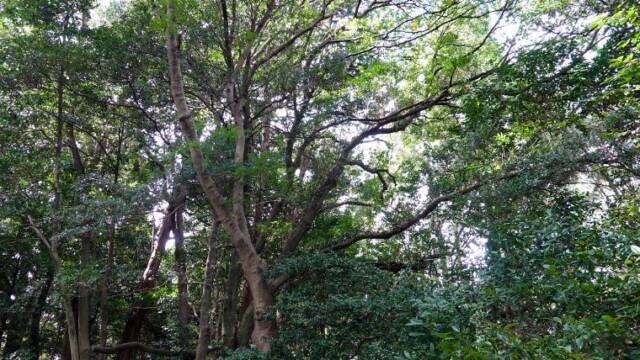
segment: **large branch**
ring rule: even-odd
[[[383,175],[384,172],[389,176],[394,184],[396,183],[395,177],[386,169],[374,168],[366,164],[360,160],[350,160],[347,165],[357,166],[369,173],[377,175],[377,176],[380,181],[382,185],[382,189],[380,195],[381,199],[384,199],[384,194],[388,189],[388,185]]]
[[[58,253],[57,249],[58,247],[57,240],[54,238],[49,239],[45,236],[43,231],[37,226],[30,215],[27,215],[27,220],[30,226],[42,243],[46,246],[49,251],[51,257],[57,270],[61,263]]]
[[[433,199],[427,203],[423,210],[406,220],[395,225],[390,228],[385,230],[361,233],[340,242],[322,250],[326,251],[335,251],[343,249],[362,240],[369,239],[387,239],[400,234],[413,226],[436,210],[441,203],[452,200],[454,197],[472,192],[489,183],[496,181],[514,177],[520,173],[520,170],[508,172],[508,173],[496,179],[480,181],[477,181],[469,185],[447,194],[441,195]]]
[[[287,256],[294,252],[305,234],[311,227],[315,219],[322,210],[325,200],[333,189],[337,186],[339,177],[341,176],[353,150],[369,137],[382,134],[388,134],[398,132],[407,128],[420,113],[437,105],[443,104],[450,95],[447,87],[437,97],[425,100],[411,106],[399,110],[383,118],[379,119],[375,125],[362,132],[348,143],[344,145],[340,156],[326,175],[324,180],[314,193],[297,224],[287,235],[284,245],[284,255]]]

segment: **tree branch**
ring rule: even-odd
[[[496,179],[475,182],[469,185],[452,192],[437,197],[428,202],[422,211],[410,218],[393,226],[389,229],[379,231],[367,232],[353,236],[327,248],[322,251],[335,251],[344,249],[362,240],[369,239],[388,239],[405,231],[413,226],[423,219],[430,215],[442,203],[452,200],[454,197],[472,192],[489,183],[514,177],[518,175],[521,171],[517,170],[508,173]]]
[[[396,183],[395,177],[386,169],[380,169],[371,167],[363,162],[359,160],[350,160],[346,165],[352,165],[357,166],[361,168],[365,171],[369,173],[376,174],[382,184],[382,190],[380,195],[381,199],[384,199],[384,194],[388,189],[388,185],[382,174],[385,173],[389,176],[394,184]]]
[[[396,273],[405,270],[415,271],[419,271],[423,270],[432,265],[435,260],[443,258],[451,254],[448,253],[441,253],[439,254],[435,254],[424,257],[418,258],[415,262],[411,263],[405,263],[392,261],[386,262],[377,262],[372,264],[379,269]]]

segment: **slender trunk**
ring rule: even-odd
[[[46,272],[46,277],[38,295],[34,310],[31,317],[30,323],[29,342],[32,355],[32,359],[36,360],[39,359],[41,350],[40,341],[40,323],[44,309],[51,285],[55,274],[51,270]]]
[[[1,349],[3,344],[2,341],[4,335],[6,324],[6,316],[5,311],[1,311],[0,314],[0,347]]]
[[[106,347],[107,343],[108,333],[107,329],[109,321],[108,300],[109,292],[109,288],[111,281],[111,277],[113,265],[114,249],[114,235],[115,227],[112,227],[111,235],[108,240],[107,260],[104,277],[101,284],[100,295],[100,325],[99,342],[101,347]],[[103,354],[96,354],[96,360],[103,360],[106,356]]]
[[[212,299],[213,283],[215,276],[215,267],[214,263],[215,251],[215,245],[217,226],[216,222],[214,220],[208,239],[207,244],[208,250],[205,268],[205,278],[199,312],[199,329],[198,340],[196,350],[196,360],[204,360],[206,359],[211,333],[210,321],[212,304]]]
[[[75,137],[75,133],[73,124],[69,123],[66,127],[67,127],[67,136],[68,146],[72,155],[73,163],[74,168],[79,175],[83,175],[85,170],[84,165],[77,144]]]
[[[265,243],[262,234],[258,226],[263,220],[263,201],[266,179],[265,174],[261,173],[257,177],[257,187],[255,201],[255,211],[254,215],[253,238],[255,241],[256,251],[261,254]],[[262,140],[260,148],[261,154],[264,155],[268,150],[270,139],[270,120],[267,116],[263,125]]]
[[[21,268],[20,266],[22,262],[20,259],[16,259],[10,277],[7,276],[8,280],[6,283],[7,287],[5,289],[2,293],[3,297],[3,303],[8,304],[11,302],[11,297],[15,292],[15,290],[20,273]],[[7,330],[6,341],[4,347],[4,353],[7,354],[7,347],[10,343],[9,338],[10,340],[11,327],[7,323],[9,320],[9,312],[5,309],[0,310],[0,346],[2,343],[3,336]]]
[[[80,360],[88,360],[90,356],[90,302],[91,288],[80,283],[78,293],[77,334]],[[70,121],[66,126],[67,132],[67,144],[70,149],[76,174],[79,177],[83,175],[85,170],[75,137],[73,125]],[[82,267],[88,267],[91,259],[91,231],[80,234],[80,262]],[[63,116],[62,108],[63,102],[63,83],[64,79],[62,76],[59,80],[59,119],[62,120]],[[83,28],[86,27],[86,12],[83,12]],[[60,132],[57,136],[62,136],[62,127],[58,127]]]
[[[54,168],[55,196],[55,205],[56,210],[60,210],[61,206],[60,174],[61,170],[61,156],[63,141],[64,93],[64,84],[65,74],[64,67],[60,66],[59,75],[57,81],[57,107],[56,130],[56,143],[55,160],[56,164]],[[67,295],[63,300],[63,307],[67,324],[67,329],[69,341],[71,360],[80,360],[78,342],[76,320],[71,300]],[[56,273],[59,269],[60,263],[57,253],[57,248],[52,245],[50,250],[55,257],[54,261],[56,268]]]
[[[211,327],[215,326],[215,331],[213,335],[213,340],[216,342],[221,342],[222,336],[222,306],[221,301],[218,300],[222,298],[223,294],[222,289],[216,288],[215,295],[213,298],[215,301],[215,307],[214,312],[215,310],[214,318],[212,318],[212,322]],[[222,267],[220,266],[217,268],[219,269]]]
[[[188,333],[189,311],[187,292],[188,291],[187,284],[185,257],[183,220],[183,208],[177,208],[175,215],[175,220],[173,230],[175,241],[175,268],[177,276],[178,304],[178,318],[179,330],[178,328],[180,346],[185,351],[188,347]]]
[[[224,346],[232,349],[236,347],[235,334],[236,336],[237,312],[237,295],[241,280],[242,280],[242,267],[237,256],[236,252],[233,252],[230,259],[230,265],[228,273],[228,277],[225,286],[222,308],[222,338]]]
[[[90,356],[90,325],[89,321],[90,315],[90,288],[82,284],[79,289],[78,304],[77,331],[79,354],[81,360],[88,360]],[[81,262],[84,267],[89,265],[91,254],[89,234],[81,234]]]
[[[253,330],[254,324],[253,304],[249,304],[243,313],[238,329],[237,334],[238,346],[243,347],[247,347],[249,344]]]
[[[67,327],[67,331],[68,335],[71,358],[73,360],[80,360],[79,349],[79,345],[77,333],[76,319],[71,299],[65,298],[63,301],[63,305]]]
[[[8,318],[8,323],[7,330],[5,336],[6,340],[4,345],[3,354],[3,359],[10,359],[15,358],[15,353],[20,350],[21,344],[22,334],[24,329],[19,326],[23,323],[20,313],[13,313]]]

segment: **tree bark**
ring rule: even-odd
[[[188,289],[186,272],[184,238],[183,219],[183,208],[177,208],[175,214],[175,218],[173,230],[175,241],[175,268],[177,276],[178,304],[178,323],[179,327],[178,332],[180,346],[184,350],[188,348],[188,343],[189,337],[188,333],[189,309],[187,294]]]
[[[207,242],[208,251],[205,269],[205,278],[199,312],[199,327],[198,338],[195,356],[196,360],[206,360],[207,352],[211,335],[210,319],[211,315],[213,283],[215,276],[215,247],[217,224],[214,219],[211,229],[211,232],[208,237]]]
[[[32,359],[36,360],[39,359],[41,350],[40,341],[40,323],[42,315],[51,286],[53,282],[54,274],[50,269],[46,274],[44,282],[40,290],[30,322],[29,343],[32,354]]]
[[[223,345],[228,348],[234,349],[236,345],[235,337],[236,333],[237,317],[237,305],[238,291],[242,277],[242,268],[237,255],[234,251],[230,258],[229,265],[229,269],[224,291],[224,296],[222,302],[222,337]]]
[[[69,342],[71,358],[73,360],[80,360],[78,341],[76,319],[71,299],[66,296],[63,300],[63,305],[67,327]]]
[[[115,227],[113,224],[111,232],[108,240],[107,261],[104,277],[102,280],[100,292],[100,325],[99,342],[100,346],[105,347],[107,343],[108,332],[107,329],[109,321],[108,300],[109,292],[109,287],[111,282],[112,270],[113,267]],[[103,353],[96,356],[96,360],[102,360],[105,358]]]
[[[248,346],[250,341],[253,330],[254,320],[253,315],[253,304],[248,304],[247,308],[242,315],[239,325],[237,333],[237,338],[238,346],[244,347]]]
[[[78,304],[77,330],[79,358],[81,360],[89,360],[91,350],[90,339],[90,325],[89,321],[90,315],[90,288],[84,285],[80,285],[79,289]],[[88,266],[91,256],[89,233],[81,234],[81,262],[82,266]]]

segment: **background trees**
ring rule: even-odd
[[[35,0],[2,2],[0,105],[2,277],[0,343],[5,358],[59,357],[74,359],[111,356],[126,359],[165,355],[204,358],[208,353],[235,358],[258,356],[251,345],[275,358],[399,358],[633,356],[637,350],[636,271],[638,127],[637,80],[632,71],[637,55],[634,5],[626,2],[524,3],[513,1],[327,1],[297,2],[179,1],[100,4]]]

